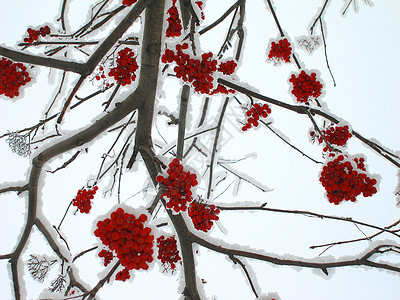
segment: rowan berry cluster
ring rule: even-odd
[[[222,62],[219,64],[218,71],[224,74],[225,75],[230,75],[234,73],[235,69],[237,66],[236,62],[232,60],[226,62]]]
[[[166,189],[165,193],[162,195],[168,198],[169,200],[166,204],[167,208],[172,209],[176,212],[183,211],[187,211],[187,203],[189,203],[193,200],[191,188],[198,184],[196,174],[190,173],[189,171],[185,172],[183,171],[183,167],[180,163],[179,159],[175,158],[169,165],[167,172],[169,176],[165,178],[161,175],[157,176],[157,181],[162,184],[165,185]]]
[[[48,26],[43,26],[45,27],[41,27],[39,30],[35,30],[31,28],[28,28],[27,31],[29,35],[29,37],[28,38],[24,38],[24,42],[32,44],[33,42],[38,40],[40,36],[45,37],[45,36],[50,34],[51,32],[50,27]]]
[[[133,4],[137,2],[137,0],[123,0],[122,4],[127,6],[131,6]]]
[[[210,95],[220,94],[224,94],[228,95],[230,93],[235,93],[235,90],[232,89],[228,89],[224,86],[220,84],[219,85],[218,83],[217,88],[216,88],[210,92]]]
[[[309,76],[304,70],[296,77],[293,73],[288,81],[293,84],[293,88],[291,92],[296,98],[298,102],[304,103],[308,102],[312,98],[318,98],[321,94],[322,89],[322,85],[316,78],[316,73],[312,73]]]
[[[118,52],[118,56],[116,60],[117,66],[111,69],[108,75],[113,77],[117,82],[121,82],[122,86],[128,85],[137,78],[134,73],[139,67],[136,60],[134,53],[130,48],[127,47]]]
[[[5,95],[6,97],[13,98],[19,95],[19,88],[27,83],[31,81],[31,79],[28,72],[26,70],[28,69],[21,63],[15,63],[10,60],[3,57],[0,61],[0,95]]]
[[[168,9],[167,14],[168,12],[169,16],[167,19],[168,25],[168,27],[166,31],[166,36],[169,37],[177,37],[181,35],[182,28],[181,21],[179,17],[178,8],[177,10],[176,4],[176,0],[173,0],[172,6]]]
[[[257,103],[255,103],[251,108],[251,109],[246,112],[247,119],[247,123],[242,127],[242,131],[246,131],[252,127],[252,126],[256,127],[259,125],[258,121],[260,117],[265,118],[271,113],[271,110],[268,104],[263,104],[262,106]]]
[[[204,5],[203,1],[196,1],[195,3],[199,8],[201,12],[201,19],[204,20],[205,18],[203,10],[203,3]]]
[[[339,155],[338,157],[330,161],[324,166],[319,179],[326,191],[329,202],[337,205],[344,200],[355,202],[356,201],[356,197],[362,193],[364,197],[371,196],[377,192],[375,185],[377,183],[376,179],[368,177],[363,171],[365,170],[353,167],[352,163],[342,155]]]
[[[96,80],[98,80],[105,79],[106,77],[104,73],[104,69],[103,67],[99,67],[99,71],[98,75],[95,76]]]
[[[201,54],[201,59],[194,59],[182,51],[188,49],[188,44],[186,43],[176,45],[176,53],[172,50],[166,49],[164,54],[162,56],[162,63],[170,63],[174,62],[178,65],[173,68],[176,76],[186,82],[190,82],[194,88],[196,92],[208,94],[212,95],[218,93],[233,93],[234,90],[218,87],[214,89],[213,81],[214,81],[213,75],[217,70],[218,61],[214,59],[212,59],[213,55],[211,52]],[[228,63],[221,63],[218,67],[226,72],[232,74],[236,65],[233,61]]]
[[[160,260],[165,267],[165,270],[172,269],[173,271],[176,267],[176,263],[181,260],[181,257],[179,256],[179,252],[177,248],[177,242],[174,236],[173,236],[166,238],[164,236],[160,236],[157,240],[158,254],[157,258],[160,259]]]
[[[106,266],[113,260],[114,256],[112,252],[105,249],[103,249],[99,252],[98,256],[101,257],[105,258],[104,259],[104,266]]]
[[[110,84],[108,79],[105,74],[105,70],[103,66],[101,66],[93,72],[92,76],[94,76],[91,78],[97,79],[95,80],[99,81],[100,85],[99,87],[102,89],[106,89],[106,88],[110,87]]]
[[[214,206],[216,205],[208,205],[201,203],[196,202],[192,202],[189,208],[188,213],[189,216],[192,220],[194,227],[198,230],[200,230],[206,232],[210,230],[213,224],[213,220],[217,220],[220,218],[217,216],[220,212],[221,211]]]
[[[124,268],[124,269],[117,273],[115,277],[116,280],[125,282],[125,281],[129,279],[130,277],[129,269],[128,268]]]
[[[332,126],[324,130],[322,130],[322,133],[328,143],[332,145],[343,146],[345,146],[349,138],[353,137],[352,136],[351,131],[350,133],[349,128],[346,124],[345,126]],[[316,136],[315,131],[311,131],[310,134],[311,138],[313,138],[317,137],[318,139],[318,143],[321,144],[325,141],[324,140],[321,136]],[[324,152],[330,151],[329,147],[325,146],[323,149]]]
[[[281,63],[281,62],[290,63],[290,57],[292,53],[292,50],[291,45],[286,38],[279,40],[279,43],[273,42],[271,43],[271,47],[269,52],[268,57],[269,60],[274,62],[275,65]]]
[[[91,189],[85,190],[87,189],[78,190],[77,196],[73,199],[73,206],[77,207],[81,213],[85,213],[87,214],[90,212],[91,208],[91,201],[94,197],[98,188],[99,187],[95,186]]]
[[[100,238],[101,242],[115,253],[116,257],[120,260],[121,265],[125,268],[119,276],[122,276],[120,280],[127,279],[130,277],[125,276],[128,271],[134,269],[138,270],[141,269],[147,270],[149,267],[148,263],[153,262],[153,249],[154,237],[151,233],[152,229],[148,227],[144,227],[143,223],[147,221],[147,216],[143,213],[137,218],[132,214],[126,213],[123,208],[118,208],[117,210],[111,213],[110,217],[98,222],[97,223],[97,228],[94,232],[95,236]]]
[[[365,161],[363,157],[357,158],[357,157],[353,159],[356,164],[358,169],[365,171],[366,171],[365,165],[364,162]]]

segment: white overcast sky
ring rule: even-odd
[[[400,154],[399,128],[400,62],[400,2],[396,0],[374,1],[372,8],[357,0],[357,13],[352,5],[344,18],[340,14],[346,2],[337,0],[330,3],[324,16],[328,58],[337,86],[333,87],[321,46],[312,56],[295,46],[295,52],[307,70],[318,70],[325,85],[325,93],[321,100],[332,114],[350,123],[355,130]],[[224,204],[252,202],[256,205],[267,202],[269,207],[307,210],[352,218],[386,227],[400,217],[393,191],[398,185],[397,168],[353,138],[349,143],[349,154],[365,153],[370,172],[381,176],[379,193],[373,197],[358,199],[357,203],[344,203],[338,206],[328,203],[318,182],[319,165],[313,163],[283,143],[265,127],[242,134],[238,129],[243,118],[235,101],[231,100],[225,120],[219,156],[226,159],[250,158],[231,166],[240,173],[249,176],[273,190],[264,194],[241,181],[239,192],[235,192],[238,182],[230,175],[215,192],[214,198],[232,183],[231,188],[214,202]],[[314,259],[322,250],[309,250],[310,245],[362,237],[362,233],[351,224],[279,214],[278,213],[221,213],[219,224],[209,234],[210,238],[220,244],[228,243],[242,249],[252,249],[277,256]],[[328,278],[322,272],[281,267],[244,259],[256,280],[258,292],[270,299],[278,294],[282,300],[353,299],[357,300],[400,299],[400,275],[363,268],[347,268],[330,271]],[[265,0],[248,0],[246,4],[245,45],[236,80],[264,95],[293,104],[287,80],[292,72],[298,72],[294,64],[275,67],[265,61],[267,44],[280,36]],[[69,202],[86,181],[96,175],[102,155],[115,139],[115,135],[99,139],[86,156],[68,169],[42,178],[42,211],[51,225],[58,224]],[[0,95],[0,134],[30,126],[40,119],[58,89],[61,72],[38,67],[32,70],[36,77],[33,84],[24,90],[24,97],[12,101]],[[61,0],[0,0],[0,44],[15,49],[26,34],[26,28],[57,23]],[[206,280],[200,289],[206,299],[255,299],[243,273],[225,257],[200,248],[197,258],[198,278]],[[171,277],[161,274],[156,263],[151,272],[136,272],[130,284],[115,282],[99,291],[99,299],[125,299],[178,299],[182,286],[179,272]],[[294,42],[298,36],[306,35],[324,0],[274,0],[276,12],[287,37]],[[99,195],[90,215],[68,215],[63,226],[64,234],[68,236],[73,256],[94,245],[97,240],[90,234],[96,215],[105,215],[115,203],[115,197],[105,198]],[[310,156],[322,162],[321,147],[308,143],[307,130],[312,126],[307,118],[272,106],[271,125]],[[10,193],[0,196],[2,205],[0,229],[0,254],[10,253],[15,245],[23,226],[26,198]],[[19,157],[10,151],[3,139],[0,143],[0,183],[26,181],[29,170],[29,159]],[[130,198],[147,184],[139,177],[144,168],[140,166],[133,172],[126,172],[122,200],[131,206],[146,205],[138,196]],[[91,114],[104,99],[97,99],[93,105],[84,107],[65,120],[64,134],[72,133],[96,116]],[[77,263],[80,279],[93,286],[98,280],[96,275],[103,270],[94,253],[83,258]],[[91,1],[70,0],[68,21],[72,30],[87,20]],[[230,17],[213,32],[206,33],[200,40],[202,50],[217,53],[230,22]],[[180,85],[174,78],[167,78],[160,92],[160,104],[173,112]],[[36,299],[58,273],[58,264],[43,284],[33,281],[25,268],[26,299]],[[346,246],[337,246],[326,252],[325,260],[359,254],[371,245],[365,242]],[[209,24],[236,1],[206,1],[205,24]],[[23,256],[24,261],[32,254],[45,254],[55,257],[36,230]],[[5,260],[0,262],[0,299],[12,299],[10,273]],[[211,127],[217,120],[223,97],[214,97],[211,102],[210,116],[206,122]],[[202,98],[194,96],[189,111],[189,126],[198,122],[198,109]],[[49,170],[59,166],[76,152],[72,151],[49,163]],[[98,185],[103,193],[111,182],[111,177]],[[199,158],[186,163],[196,168],[203,160]],[[381,257],[395,262],[399,263],[399,257]],[[78,77],[68,76],[69,86]],[[154,132],[155,142],[162,142],[161,138]],[[388,234],[381,239],[394,240]],[[375,232],[362,228],[367,235]],[[240,94],[239,99],[243,102],[248,100]],[[217,176],[225,176],[221,168]],[[119,1],[112,0],[114,7]],[[81,60],[84,56],[73,56]]]

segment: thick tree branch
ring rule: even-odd
[[[265,255],[254,252],[238,250],[215,245],[193,234],[191,234],[192,241],[204,247],[219,253],[228,255],[240,256],[254,259],[271,263],[275,265],[299,267],[317,269],[322,269],[326,275],[327,269],[334,268],[356,266],[365,266],[380,269],[389,270],[400,274],[400,267],[383,263],[379,263],[368,260],[372,255],[378,253],[379,250],[384,247],[396,247],[392,245],[381,245],[374,248],[361,258],[357,258],[339,261],[326,262],[315,262],[302,260],[286,259]]]
[[[179,121],[178,126],[177,157],[180,160],[184,159],[183,158],[184,142],[185,135],[186,121],[186,117],[188,105],[189,98],[190,88],[188,85],[184,85],[182,89],[181,99],[180,104]]]
[[[27,184],[23,186],[14,186],[1,189],[0,190],[0,194],[13,191],[16,191],[18,195],[25,191],[28,191],[29,189],[29,185]]]
[[[23,233],[15,250],[10,260],[14,287],[14,295],[17,300],[21,299],[19,284],[18,265],[18,261],[23,250],[27,242],[33,226],[37,218],[36,214],[37,208],[38,189],[39,179],[42,171],[42,167],[50,160],[60,154],[81,146],[92,140],[105,130],[121,120],[134,110],[146,103],[149,94],[155,93],[155,88],[157,84],[158,66],[161,45],[160,41],[162,25],[162,13],[158,13],[158,22],[149,23],[145,30],[143,44],[143,48],[139,83],[137,89],[122,102],[116,104],[116,107],[105,116],[97,120],[92,125],[72,136],[66,139],[60,141],[39,153],[32,161],[32,168],[30,172],[29,185],[29,195],[27,219],[24,228]],[[153,16],[151,14],[146,20],[152,21]],[[158,3],[153,2],[152,7],[157,6]],[[146,1],[141,1],[137,4],[148,2]],[[155,42],[159,47],[155,47]],[[162,7],[159,10],[163,12]]]
[[[79,63],[46,57],[28,54],[10,49],[0,46],[0,55],[11,59],[15,61],[26,63],[54,68],[72,72],[80,74],[85,76],[92,73],[88,71],[88,66],[83,63]]]

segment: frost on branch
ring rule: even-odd
[[[64,290],[66,282],[66,276],[61,274],[59,275],[58,275],[56,279],[55,279],[51,282],[51,286],[49,289],[50,291],[54,293],[55,292],[61,292]]]
[[[38,255],[29,255],[32,257],[27,261],[28,270],[32,277],[36,280],[40,282],[43,282],[45,278],[48,273],[50,268],[53,264],[57,262],[56,260],[49,261],[46,257],[42,257]]]
[[[312,54],[321,44],[321,38],[318,36],[301,36],[296,40],[299,47],[304,49],[304,50],[310,54]]]
[[[20,156],[26,157],[30,155],[31,153],[30,148],[29,135],[23,135],[19,134],[16,132],[10,132],[8,136],[6,141],[9,145],[10,149],[11,148],[12,152],[16,153]]]

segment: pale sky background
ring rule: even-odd
[[[374,1],[371,7],[358,0],[356,13],[352,5],[344,18],[340,15],[346,2],[337,0],[330,3],[324,15],[324,30],[326,34],[328,58],[337,86],[333,86],[326,64],[322,46],[311,56],[295,45],[296,54],[306,70],[319,70],[326,92],[320,99],[335,116],[351,124],[352,128],[367,137],[375,139],[387,148],[400,154],[400,141],[398,131],[400,127],[399,105],[400,2],[396,0]],[[398,170],[390,163],[353,138],[349,142],[348,152],[353,155],[361,152],[366,156],[369,173],[381,175],[378,193],[371,198],[358,197],[357,203],[343,203],[338,206],[328,203],[318,179],[321,166],[305,158],[282,142],[266,128],[259,128],[242,134],[240,121],[245,121],[241,109],[232,98],[228,107],[220,143],[219,157],[225,159],[247,159],[228,166],[273,190],[264,194],[250,185],[237,180],[221,168],[217,169],[216,180],[226,177],[216,189],[212,197],[219,204],[252,203],[256,206],[268,201],[268,207],[304,210],[346,217],[384,227],[399,219],[399,206],[393,192],[399,187]],[[323,249],[310,250],[308,246],[362,237],[362,233],[350,223],[263,212],[225,212],[220,214],[220,221],[207,236],[210,240],[281,257],[300,257],[313,260]],[[328,277],[319,271],[276,266],[243,258],[257,284],[257,292],[268,299],[297,300],[343,299],[368,300],[400,298],[400,274],[364,268],[343,268],[329,271]],[[267,46],[279,34],[265,0],[248,0],[246,5],[245,44],[236,81],[264,95],[293,104],[288,81],[290,74],[298,71],[294,64],[278,66],[266,62]],[[106,152],[116,137],[116,132],[98,139],[89,148],[89,152],[67,168],[52,175],[43,173],[41,210],[51,225],[57,225],[77,190],[97,174],[102,154]],[[33,84],[25,87],[22,97],[13,100],[0,96],[0,134],[30,126],[40,119],[57,91],[62,72],[35,66],[31,71]],[[56,31],[61,1],[49,0],[0,0],[0,44],[15,49],[25,36],[27,27],[35,28],[48,24]],[[196,256],[199,284],[204,299],[255,299],[243,272],[226,257],[200,248]],[[151,271],[135,272],[129,282],[114,282],[100,290],[97,299],[178,299],[182,288],[180,271],[170,276],[161,273],[156,261]],[[101,197],[113,182],[111,174],[99,183],[99,190],[89,215],[74,214],[70,211],[61,229],[67,238],[73,256],[97,243],[92,231],[95,220],[104,217],[117,202],[115,192],[109,197]],[[324,1],[316,0],[275,0],[274,4],[279,21],[290,41],[294,43],[297,37],[308,34],[310,26]],[[322,147],[309,143],[308,134],[311,124],[307,118],[272,106],[272,126],[308,155],[322,162]],[[16,196],[14,192],[0,195],[2,206],[0,226],[0,254],[12,252],[24,223],[26,195]],[[131,172],[124,171],[121,200],[134,208],[144,206],[155,192],[151,187],[147,193],[136,194],[148,185],[140,162]],[[0,171],[0,185],[7,186],[6,182],[25,182],[29,171],[29,159],[12,154],[4,138],[0,143],[1,166]],[[61,130],[66,135],[75,132],[102,112],[100,105],[106,98],[98,97],[67,115]],[[98,282],[97,275],[104,270],[94,251],[77,260],[80,279],[90,287]],[[160,107],[172,112],[176,110],[181,83],[171,77],[165,80],[158,93]],[[71,0],[68,15],[69,27],[73,31],[86,21],[93,1]],[[25,299],[41,299],[37,296],[48,287],[61,268],[57,263],[43,284],[32,280],[25,267],[24,271]],[[228,18],[215,31],[206,33],[200,40],[203,51],[218,52],[232,18]],[[332,260],[342,257],[358,255],[372,245],[368,242],[332,247],[319,259]],[[21,260],[26,262],[31,253],[56,258],[39,233],[35,229]],[[206,18],[202,26],[210,24],[236,1],[208,1],[204,11]],[[6,260],[0,260],[0,299],[14,299]],[[193,133],[199,118],[198,111],[202,104],[202,97],[192,95],[188,119],[188,131]],[[224,97],[212,97],[206,128],[215,126]],[[200,177],[208,160],[199,155],[185,162],[195,169]],[[159,130],[170,141],[175,138],[176,128],[166,129],[166,117],[158,117]],[[44,169],[55,169],[74,154],[74,150],[50,162]],[[83,97],[96,88],[89,83],[77,94]],[[400,265],[399,256],[380,256],[379,260],[389,260]],[[211,147],[214,136],[212,132],[203,141],[205,147]],[[206,175],[196,193],[205,196]],[[83,55],[70,51],[70,59],[85,60]],[[382,235],[380,239],[399,243],[391,235]],[[77,79],[77,75],[68,75],[68,88]],[[162,139],[154,129],[155,142],[162,145]],[[119,100],[129,93],[127,87],[117,96]],[[245,104],[248,97],[238,94],[237,98]],[[376,232],[366,228],[361,229],[367,236]],[[138,23],[131,31],[132,36],[141,27]],[[110,7],[118,6],[118,0],[112,0]],[[165,216],[161,209],[157,223]],[[320,28],[316,25],[315,32],[320,35]],[[136,46],[132,48],[136,54],[140,47]],[[223,57],[229,59],[230,51]]]

